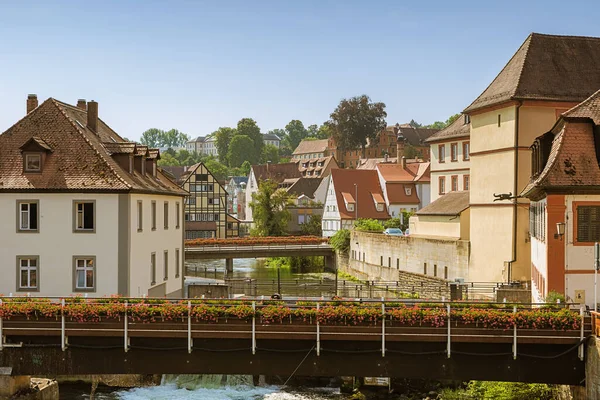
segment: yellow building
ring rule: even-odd
[[[530,35],[498,75],[477,99],[463,111],[471,121],[470,142],[470,219],[471,259],[469,269],[469,281],[484,281],[531,280],[531,264],[528,199],[514,198],[528,183],[531,170],[530,147],[536,137],[550,130],[560,114],[582,101],[600,88],[600,38],[596,38],[544,35],[534,33]],[[505,194],[500,199],[494,194]]]
[[[239,228],[239,220],[227,215],[227,193],[225,189],[202,162],[190,167],[179,179],[179,183],[190,195],[186,198],[185,211],[185,239],[208,238],[224,238],[232,236],[238,236]]]

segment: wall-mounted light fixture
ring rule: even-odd
[[[563,222],[558,222],[560,223],[556,223],[556,232],[554,236],[555,239],[560,239],[561,241],[565,233],[565,223]]]

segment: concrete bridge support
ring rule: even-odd
[[[324,267],[325,271],[330,272],[336,272],[336,257],[334,252],[333,254],[328,256],[324,256]]]
[[[0,368],[0,399],[10,399],[19,392],[24,392],[29,390],[31,385],[31,381],[30,376],[11,376],[12,368]]]
[[[226,265],[226,274],[227,276],[231,276],[233,273],[233,258],[227,258],[225,259]]]

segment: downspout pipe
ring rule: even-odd
[[[520,108],[522,105],[522,101],[519,101],[515,113],[514,143],[514,184],[513,191],[514,195],[513,202],[513,221],[512,225],[513,229],[512,236],[512,259],[509,263],[508,276],[508,283],[512,282],[513,277],[512,275],[513,263],[517,261],[517,249],[518,207],[518,178],[519,156],[519,122]]]

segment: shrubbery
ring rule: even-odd
[[[383,232],[385,228],[381,221],[373,219],[358,219],[354,224],[354,228],[359,231],[374,232]]]
[[[348,253],[350,249],[350,239],[351,235],[350,231],[346,229],[343,229],[336,232],[330,239],[330,245],[336,250],[343,253]]]

